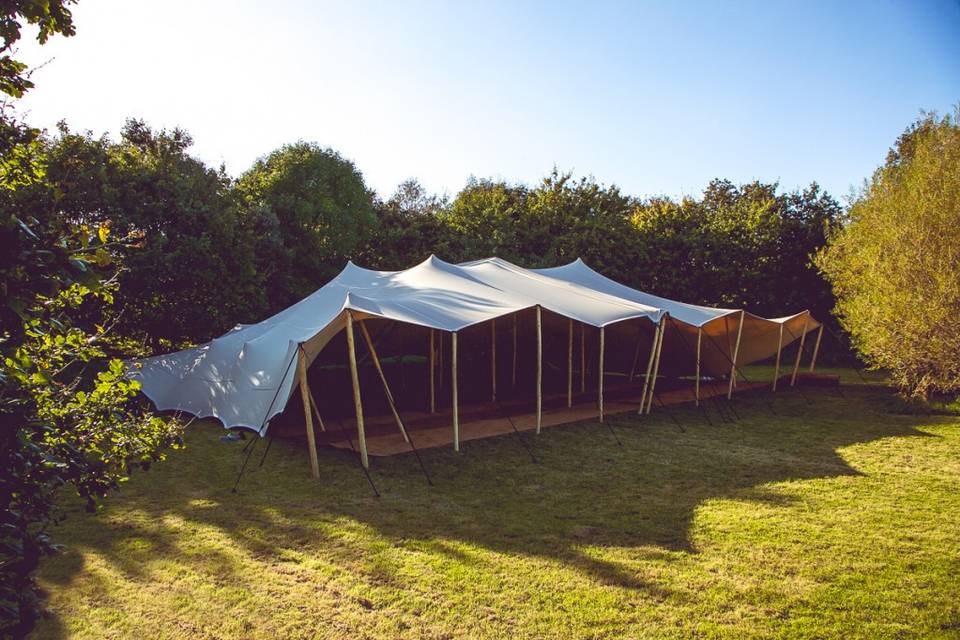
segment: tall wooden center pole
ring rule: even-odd
[[[497,397],[497,382],[496,351],[496,321],[494,318],[491,322],[491,394],[492,402],[496,403]]]
[[[651,345],[651,349],[645,374],[643,390],[641,396],[640,408],[638,412],[639,416],[643,414],[649,386],[651,374],[660,334],[661,328],[663,322],[662,319],[655,327],[653,338]]]
[[[581,323],[580,342],[580,392],[585,394],[586,388],[586,346],[585,335],[586,325]]]
[[[649,414],[652,408],[653,400],[655,396],[655,388],[659,371],[660,359],[662,351],[662,347],[666,331],[666,323],[668,320],[667,316],[664,316],[661,321],[661,328],[657,345],[653,371],[650,386],[650,392],[646,410],[646,413]]]
[[[451,344],[451,373],[452,395],[452,409],[454,440],[454,450],[459,451],[459,422],[458,399],[457,353],[458,354],[457,340],[458,336],[457,332],[453,332]]]
[[[738,375],[737,368],[738,356],[742,333],[745,315],[745,311],[740,311],[740,320],[738,328],[737,336],[732,357],[731,366],[731,370],[728,391],[728,400],[732,399],[732,395],[737,375]]]
[[[366,446],[365,435],[364,420],[359,381],[352,313],[348,309],[346,327],[348,354],[354,398],[355,411],[362,465],[366,468],[369,468],[369,460]]]
[[[573,320],[568,318],[568,357],[567,388],[567,406],[572,408],[573,371]]]
[[[516,388],[517,368],[517,345],[518,323],[518,312],[514,312],[513,317],[512,353],[512,375],[511,388]]]
[[[698,328],[696,350],[696,366],[695,389],[695,405],[699,407],[700,401],[700,388],[701,366],[701,355],[702,333],[703,331],[702,326]]]
[[[306,373],[306,356],[302,344],[298,348],[298,368],[299,386],[303,402],[304,411],[309,454],[311,467],[311,476],[314,478],[319,478],[319,468],[310,400],[310,393]]]
[[[536,331],[537,353],[536,392],[536,433],[539,434],[541,430],[542,420],[542,325],[541,308],[538,304],[536,308]]]
[[[430,414],[436,413],[435,378],[435,372],[436,366],[435,331],[431,328],[429,331],[429,387]]]
[[[600,326],[599,349],[598,374],[598,398],[599,420],[602,423],[604,418],[603,393],[604,373],[605,330],[605,327]]]

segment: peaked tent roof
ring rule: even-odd
[[[130,376],[140,380],[143,391],[160,410],[181,410],[200,417],[216,417],[227,427],[245,427],[265,433],[269,419],[282,411],[294,389],[293,365],[302,344],[308,364],[345,325],[347,310],[355,312],[359,318],[379,317],[446,331],[457,330],[537,305],[561,315],[598,327],[633,318],[645,318],[658,323],[664,310],[575,283],[557,280],[497,259],[457,266],[432,257],[407,270],[393,272],[366,270],[350,263],[331,281],[296,304],[257,324],[239,325],[222,336],[197,347],[137,361],[130,368]]]

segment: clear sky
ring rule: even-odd
[[[470,175],[533,183],[556,166],[641,196],[697,194],[711,178],[776,181],[789,190],[816,180],[840,199],[879,165],[895,137],[924,109],[946,112],[960,100],[960,3],[955,1],[695,2],[384,1],[380,2],[82,0],[74,8],[77,36],[39,46],[24,42],[20,55],[32,64],[54,59],[34,76],[37,87],[20,103],[32,125],[50,127],[63,118],[74,128],[115,134],[127,116],[141,117],[156,127],[180,126],[194,135],[194,154],[237,175],[278,145],[302,139],[333,147],[356,163],[370,185],[387,197],[404,178],[417,177],[430,191],[456,193]]]

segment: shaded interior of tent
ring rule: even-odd
[[[462,441],[537,428],[538,310],[540,319],[539,328],[541,425],[547,427],[631,410],[639,411],[643,402],[658,404],[727,395],[739,330],[746,345],[750,341],[751,323],[742,321],[739,313],[699,328],[664,318],[659,364],[654,368],[658,325],[646,318],[624,320],[599,329],[535,307],[462,329],[456,333],[457,440]],[[353,321],[354,345],[367,451],[373,456],[410,452],[410,439],[420,448],[454,443],[453,333],[391,320],[369,318]],[[270,421],[269,436],[306,439],[306,407],[310,404],[316,444],[355,449],[359,435],[346,329],[334,336],[306,369],[307,403],[300,391],[294,391],[283,412]],[[800,327],[786,324],[787,334],[779,344],[753,346],[770,353],[799,339],[809,326],[804,318]],[[739,391],[755,386],[739,374],[735,383]],[[656,393],[644,393],[648,380],[655,385]],[[783,367],[789,374],[795,362]],[[399,421],[390,407],[391,396]]]

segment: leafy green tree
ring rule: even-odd
[[[67,7],[76,0],[6,0],[0,4],[0,37],[3,41],[0,47],[0,92],[16,98],[20,97],[35,84],[29,79],[29,72],[26,64],[14,58],[16,44],[21,38],[22,20],[38,27],[37,39],[42,45],[53,35],[73,36],[75,32],[71,13]]]
[[[4,117],[0,124],[0,211],[4,211],[0,227],[0,289],[3,293],[0,315],[0,470],[0,636],[23,636],[31,627],[40,606],[32,576],[41,556],[55,549],[46,530],[56,517],[55,501],[64,488],[71,487],[91,506],[126,477],[133,465],[146,466],[162,457],[163,448],[180,442],[177,422],[161,419],[145,410],[136,396],[140,384],[126,379],[124,363],[107,357],[100,344],[108,332],[101,323],[83,321],[97,318],[96,310],[110,303],[117,286],[115,278],[100,276],[114,262],[116,248],[127,241],[113,238],[109,227],[76,223],[43,206],[26,212],[17,193],[46,180],[45,147],[38,132]]]
[[[359,253],[366,244],[376,225],[373,197],[353,163],[333,151],[311,143],[300,142],[281,147],[260,160],[236,181],[235,192],[245,210],[252,218],[251,223],[272,230],[268,249],[257,262],[259,271],[264,276],[271,310],[278,310],[313,292],[338,272],[346,261]]]
[[[819,254],[817,262],[833,285],[837,300],[836,312],[865,361],[874,367],[888,369],[903,389],[922,398],[932,391],[955,392],[960,390],[960,333],[955,325],[960,314],[960,114],[960,109],[951,116],[925,115],[906,130],[889,153],[885,164],[877,169],[850,208],[847,222],[837,229],[827,248]]]
[[[403,182],[389,200],[375,203],[378,221],[364,249],[358,256],[358,260],[364,265],[386,270],[404,269],[425,259],[440,248],[443,229],[438,217],[448,204],[443,198],[428,194],[420,183],[413,179]]]
[[[46,140],[46,179],[17,191],[18,205],[27,210],[40,206],[73,223],[108,226],[117,237],[131,237],[137,241],[122,248],[124,269],[119,273],[116,300],[118,331],[127,336],[144,339],[153,349],[206,340],[230,328],[238,320],[256,319],[265,312],[266,300],[255,263],[256,230],[242,224],[231,190],[231,181],[222,170],[217,172],[188,154],[192,139],[181,130],[155,132],[141,121],[128,120],[118,142],[84,133],[73,133],[62,123],[56,136]]]

